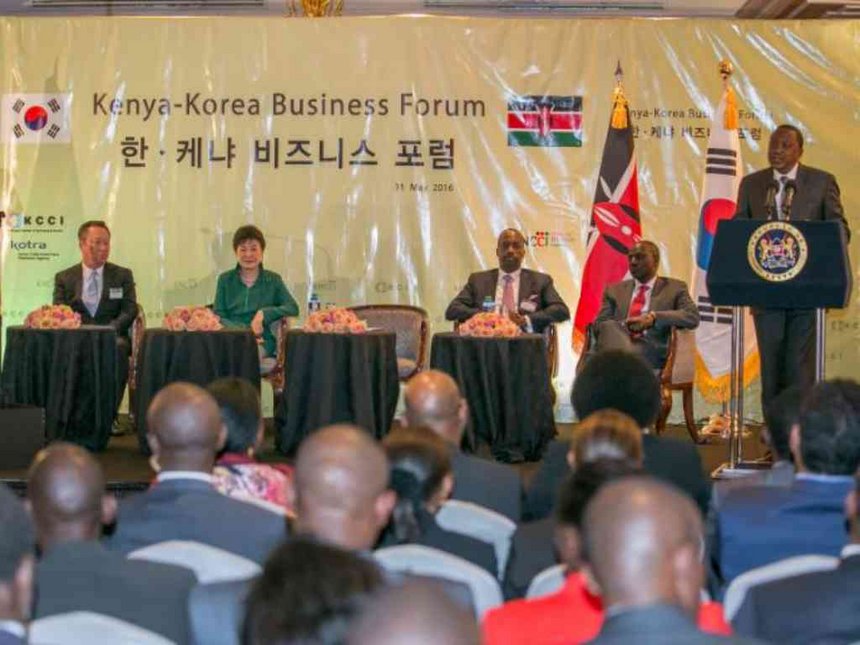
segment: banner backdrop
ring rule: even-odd
[[[411,303],[429,310],[434,330],[449,330],[442,313],[470,272],[495,265],[495,237],[504,227],[518,227],[528,235],[527,266],[551,273],[572,310],[579,294],[592,198],[609,117],[615,66],[620,59],[635,133],[642,234],[660,244],[663,273],[688,280],[693,272],[702,177],[711,112],[722,92],[716,64],[725,57],[734,64],[745,172],[764,166],[768,134],[779,122],[794,122],[807,134],[804,161],[837,174],[857,246],[860,185],[857,181],[860,50],[857,21],[754,22],[661,20],[547,20],[402,17],[309,20],[233,17],[222,18],[0,18],[1,168],[0,208],[3,212],[2,299],[4,325],[20,323],[27,311],[50,300],[53,273],[78,260],[75,230],[87,218],[105,219],[113,230],[112,261],[131,268],[151,327],[174,305],[213,302],[216,275],[234,264],[230,238],[236,226],[253,221],[267,234],[266,266],[281,273],[299,303],[316,291],[324,304]],[[860,322],[856,296],[849,310],[829,314],[828,374],[858,376]],[[562,353],[561,390],[570,385],[574,365],[569,325],[560,330]]]

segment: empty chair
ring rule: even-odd
[[[473,503],[459,500],[448,500],[442,506],[436,516],[437,523],[443,528],[449,531],[466,535],[493,545],[497,562],[499,579],[503,579],[510,551],[512,536],[516,529],[516,524],[508,518],[494,511]]]
[[[362,305],[349,308],[361,319],[367,322],[368,327],[394,332],[396,336],[396,350],[398,374],[401,381],[405,381],[426,366],[428,330],[428,314],[423,308],[406,305]]]

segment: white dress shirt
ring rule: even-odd
[[[784,195],[784,184],[783,177],[786,181],[791,180],[796,181],[799,164],[795,164],[793,168],[787,173],[783,174],[774,169],[773,172],[774,178],[780,187],[775,197],[777,212],[777,219],[782,219],[782,203]]]
[[[513,279],[511,284],[515,306],[519,309],[519,297],[521,268],[508,274],[500,269],[499,271],[495,295],[495,311],[501,314],[505,281],[504,277],[509,274]],[[531,334],[533,330],[530,318],[526,315],[525,331]]]
[[[92,278],[92,274],[95,273],[98,277],[98,299],[95,301],[93,309],[96,310],[101,299],[104,287],[104,278],[103,280],[104,265],[95,269],[90,268],[83,264],[82,263],[83,273],[83,278],[81,290],[81,298],[84,303],[90,305],[88,290]]]
[[[641,315],[650,312],[650,307],[651,297],[653,293],[654,286],[656,282],[657,276],[655,275],[651,280],[646,283],[641,283],[638,281],[634,280],[634,290],[628,308],[628,316],[640,288],[644,284],[649,287],[645,294],[645,301],[642,310]]]

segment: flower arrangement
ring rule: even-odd
[[[366,321],[360,320],[352,310],[341,308],[332,308],[314,312],[309,315],[303,327],[304,331],[320,333],[340,333],[361,334],[367,331]]]
[[[515,337],[520,335],[521,331],[519,327],[508,318],[498,313],[490,312],[483,312],[474,315],[470,319],[458,326],[458,333],[464,336],[487,337]]]
[[[75,329],[80,327],[81,323],[81,318],[79,313],[75,312],[67,305],[43,305],[28,314],[24,322],[25,327],[39,329]]]
[[[219,317],[206,307],[200,306],[179,306],[172,309],[165,317],[163,321],[163,326],[170,331],[214,331],[222,329],[222,325]]]

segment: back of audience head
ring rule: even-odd
[[[226,429],[226,440],[222,450],[227,453],[254,455],[262,442],[264,426],[259,395],[257,390],[248,380],[236,377],[225,377],[212,382],[206,387],[206,391],[213,397],[219,407],[222,421]]]
[[[579,570],[583,559],[582,536],[582,522],[588,503],[605,484],[623,477],[642,474],[641,466],[636,462],[624,459],[608,459],[602,458],[581,463],[565,480],[560,489],[556,512],[555,544],[562,561],[570,572]]]
[[[37,454],[30,468],[28,480],[28,498],[37,533],[38,542],[45,551],[56,545],[68,542],[98,540],[101,534],[101,527],[113,522],[117,508],[115,497],[106,493],[104,476],[100,465],[88,451],[75,445],[66,443],[55,443]]]
[[[790,440],[791,448],[798,470],[820,474],[850,476],[854,474],[860,464],[860,385],[854,381],[842,379],[817,383],[803,400],[797,424],[792,430]]]
[[[789,439],[792,427],[797,425],[803,396],[803,391],[799,386],[795,385],[784,390],[771,400],[764,413],[766,425],[763,431],[763,438],[774,454],[775,460],[788,461],[792,459]]]
[[[243,629],[243,645],[270,645],[292,643],[335,644],[345,642],[350,622],[361,610],[371,594],[382,587],[384,580],[380,569],[372,560],[339,548],[299,537],[280,546],[269,556],[262,573],[252,585],[246,604],[246,614]]]
[[[28,619],[32,601],[35,537],[32,523],[21,501],[7,486],[0,484],[0,542],[0,621],[12,621],[23,622]]]
[[[370,549],[389,520],[396,498],[394,492],[388,489],[389,467],[384,450],[367,432],[355,426],[337,425],[323,428],[312,434],[300,445],[295,464],[294,491],[297,516],[295,527],[298,532],[349,549]]]
[[[391,486],[398,498],[392,514],[391,529],[398,544],[416,541],[422,535],[418,518],[420,511],[435,513],[450,495],[453,488],[453,478],[448,448],[444,441],[430,430],[423,428],[404,428],[390,434],[382,441],[390,464]]]
[[[386,588],[373,599],[351,628],[347,642],[351,645],[479,645],[480,636],[473,616],[463,608],[455,603],[432,583],[425,581],[413,581],[401,586]]]
[[[577,427],[568,456],[570,467],[575,468],[583,464],[604,459],[625,460],[641,466],[643,457],[641,429],[632,418],[616,410],[608,409],[596,411],[584,419]]]
[[[429,370],[418,373],[410,379],[404,391],[405,415],[409,427],[425,427],[432,430],[450,444],[460,447],[464,429],[468,420],[469,411],[467,402],[462,396],[456,382],[446,373],[435,370]]]
[[[211,472],[216,456],[226,441],[226,432],[217,403],[204,389],[190,383],[176,382],[163,387],[153,399],[147,412],[147,439],[154,458],[161,470]]]
[[[650,366],[635,354],[619,350],[608,350],[599,353],[589,359],[575,381],[571,396],[571,401],[578,418],[583,419],[596,411],[609,408],[622,412],[633,418],[641,429],[651,428],[655,422],[659,413],[661,403],[659,382]]]
[[[675,604],[693,617],[698,607],[704,576],[704,569],[701,561],[703,542],[702,522],[699,511],[688,497],[670,486],[647,477],[627,477],[602,487],[587,507],[583,525],[583,541],[589,567],[599,587],[606,607],[630,608],[656,604]]]

